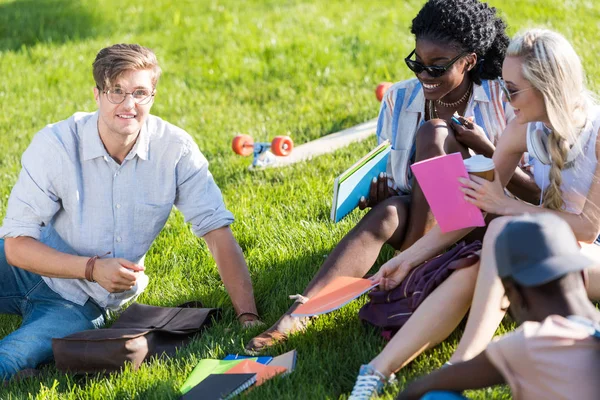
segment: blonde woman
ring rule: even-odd
[[[486,212],[506,216],[493,221],[486,232],[468,323],[460,343],[450,362],[457,362],[471,359],[485,349],[504,315],[502,304],[504,292],[497,274],[494,256],[495,239],[511,216],[529,213],[551,212],[562,218],[568,223],[587,254],[597,253],[595,259],[600,260],[600,249],[593,243],[600,232],[600,171],[598,167],[600,111],[585,88],[583,70],[579,57],[564,37],[552,31],[535,29],[524,33],[512,40],[508,48],[502,71],[505,96],[514,109],[516,117],[507,127],[500,140],[493,156],[496,167],[496,178],[492,183],[477,177],[463,179],[465,198]],[[430,295],[379,355],[367,365],[362,367],[353,392],[353,398],[369,398],[375,387],[388,379],[392,373],[408,363],[424,350],[444,340],[456,327],[456,319],[450,321],[445,315],[457,313],[455,305],[445,301],[455,289],[446,281]],[[464,230],[442,234],[437,226],[412,246],[385,264],[373,278],[385,291],[397,287],[412,268],[443,250],[470,231]],[[541,204],[529,204],[506,196],[503,188],[511,177],[524,152],[529,152],[535,181],[543,192]],[[588,294],[591,298],[600,299],[600,275],[597,269],[589,269]]]

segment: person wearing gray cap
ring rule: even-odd
[[[521,327],[489,344],[486,350],[471,360],[447,366],[411,384],[397,399],[442,399],[465,398],[456,393],[467,389],[475,389],[508,382],[514,399],[600,399],[600,382],[596,379],[600,366],[600,313],[588,299],[581,272],[596,263],[582,253],[569,225],[562,218],[549,214],[519,216],[508,222],[498,237],[495,246],[495,254],[499,275],[510,303],[510,313]]]

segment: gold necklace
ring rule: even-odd
[[[467,100],[471,93],[473,84],[471,83],[470,87],[460,99],[454,102],[448,103],[444,102],[440,99],[436,100],[436,102],[444,107],[448,108],[452,108],[457,106],[461,104],[465,101]]]

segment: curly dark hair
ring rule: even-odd
[[[509,39],[505,31],[507,26],[502,19],[496,15],[496,9],[478,0],[429,0],[424,5],[412,22],[411,32],[415,35],[416,39],[426,39],[451,45],[456,46],[458,51],[466,51],[476,53],[478,58],[478,65],[469,72],[470,79],[477,84],[481,84],[481,79],[495,79],[501,76],[502,63],[509,43]]]

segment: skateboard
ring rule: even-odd
[[[293,140],[288,136],[276,136],[270,143],[264,142],[254,142],[254,140],[251,136],[244,134],[239,134],[232,139],[232,150],[237,154],[243,156],[248,156],[253,154],[253,158],[252,167],[257,168],[264,167],[276,161],[275,156],[287,156],[293,151]]]

